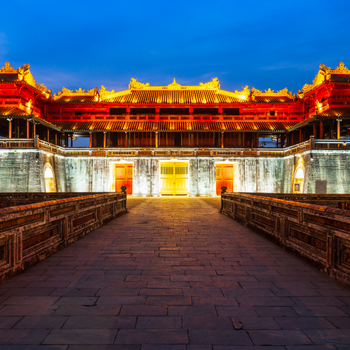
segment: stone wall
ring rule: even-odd
[[[315,193],[316,181],[327,181],[327,193],[350,193],[350,151],[346,150],[341,151],[335,150],[311,150],[303,153],[282,158],[276,157],[232,157],[228,158],[212,157],[182,157],[177,159],[189,162],[189,196],[216,196],[216,163],[226,161],[237,164],[235,179],[236,188],[238,192],[279,193],[290,193],[292,188],[293,174],[298,162],[302,162],[305,170],[304,193]],[[117,158],[95,157],[64,157],[37,150],[0,150],[0,192],[45,192],[45,181],[44,177],[45,169],[48,165],[52,169],[55,176],[56,189],[60,192],[103,192],[114,191],[113,184],[113,167],[120,162]],[[159,196],[159,180],[160,162],[171,158],[131,157],[124,160],[133,164],[133,196]]]
[[[306,157],[307,155],[310,164],[308,172],[307,185],[307,193],[315,193],[316,185],[316,181],[327,181],[327,193],[350,193],[350,151],[346,150],[339,151],[337,150],[313,150],[312,153],[307,152]]]

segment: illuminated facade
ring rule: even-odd
[[[126,184],[129,193],[146,196],[171,195],[217,195],[223,185],[231,191],[262,192],[350,192],[350,187],[342,180],[349,175],[348,153],[350,148],[349,132],[350,128],[350,71],[341,63],[334,69],[321,65],[312,85],[305,85],[296,95],[286,89],[275,92],[269,89],[264,92],[248,87],[233,92],[222,90],[217,78],[197,86],[182,86],[175,81],[166,86],[151,86],[132,78],[128,89],[123,91],[108,91],[104,86],[87,91],[80,89],[74,92],[64,88],[55,95],[43,85],[38,85],[30,72],[28,64],[15,70],[8,62],[0,70],[0,160],[0,175],[3,184],[0,190],[27,191],[114,191]],[[76,138],[86,137],[88,147],[73,148]],[[338,168],[330,169],[326,160],[330,158],[333,164],[339,164]],[[32,168],[33,162],[40,164],[35,172]],[[345,174],[338,172],[345,167]]]

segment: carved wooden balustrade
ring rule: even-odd
[[[101,226],[107,221],[126,211],[126,192],[88,195],[77,197],[53,200],[38,203],[7,207],[0,210],[0,282],[49,256],[58,250],[68,245],[89,232]]]
[[[281,245],[281,246],[315,264],[322,271],[331,277],[345,284],[350,285],[350,210],[341,209],[268,197],[269,196],[238,193],[222,193],[222,213],[242,223],[246,226],[265,235]]]

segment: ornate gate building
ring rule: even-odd
[[[15,70],[8,62],[0,71],[0,191],[79,191],[119,191],[121,186],[126,186],[129,194],[145,196],[173,195],[212,196],[219,194],[221,186],[226,186],[229,191],[285,193],[346,193],[350,191],[350,163],[349,159],[350,145],[350,71],[341,63],[334,69],[322,65],[312,84],[306,84],[296,95],[286,89],[276,92],[270,89],[263,92],[247,86],[240,91],[231,92],[222,89],[217,78],[197,86],[183,86],[174,81],[166,86],[150,86],[132,78],[128,88],[123,91],[108,91],[104,86],[87,91],[80,89],[74,92],[64,88],[55,95],[43,85],[36,84],[27,64]],[[80,141],[84,138],[86,147],[76,147]]]

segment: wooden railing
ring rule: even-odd
[[[288,250],[316,264],[320,269],[331,277],[350,286],[350,211],[312,204],[290,201],[268,197],[263,194],[259,195],[236,193],[222,193],[222,213],[242,223],[246,226],[267,236],[275,241]]]
[[[38,203],[15,206],[0,209],[0,282],[43,259],[102,225],[107,221],[126,211],[126,192],[88,195],[77,197],[53,200]]]
[[[121,148],[112,148],[64,147],[55,145],[37,138],[31,139],[0,139],[0,149],[4,149],[9,148],[13,149],[32,148],[39,149],[47,152],[64,156],[105,157],[162,157],[166,156],[193,157],[283,157],[303,152],[309,150],[319,150],[323,149],[334,150],[350,150],[350,140],[336,140],[326,139],[316,140],[312,137],[308,140],[289,147],[281,148],[223,148],[197,147],[193,148],[181,147],[176,148],[172,147],[148,148],[143,147]]]

